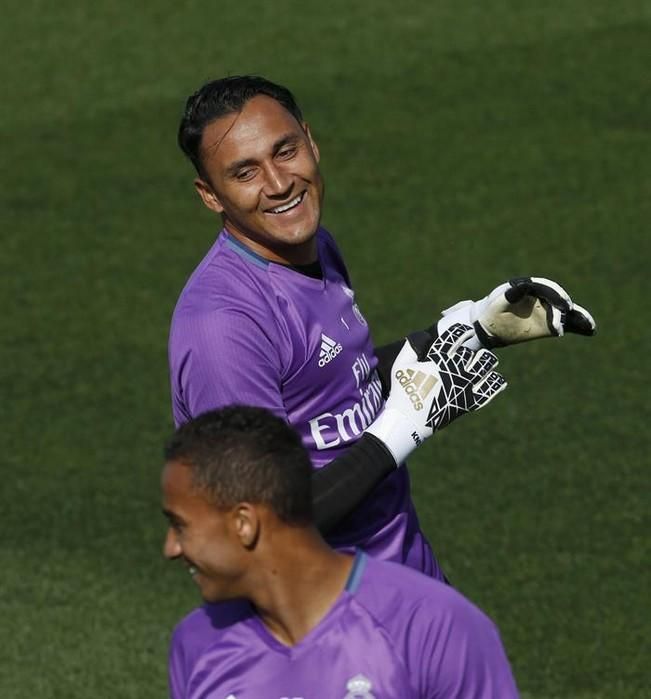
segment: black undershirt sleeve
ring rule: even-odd
[[[363,434],[359,440],[348,449],[346,453],[314,472],[312,477],[314,515],[316,524],[322,533],[326,533],[335,525],[354,510],[376,485],[397,468],[394,458],[382,442],[373,435]]]
[[[372,490],[379,483],[396,468],[395,460],[384,444],[372,435],[364,434],[346,453],[315,472],[313,476],[313,497],[315,520],[321,532],[325,533],[354,510]],[[382,386],[382,391],[385,398],[389,395],[391,370],[393,364],[406,339],[402,338],[394,342],[375,349],[378,362],[377,370]],[[410,341],[419,355],[425,352],[431,341],[431,329],[409,334]]]
[[[391,368],[397,356],[404,344],[406,338],[401,339],[380,347],[375,348],[375,354],[378,360],[377,370],[382,386],[382,392],[385,399],[388,397],[390,389],[390,378]]]

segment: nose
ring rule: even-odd
[[[167,531],[164,543],[163,552],[165,558],[172,560],[181,556],[182,550],[178,537],[172,528],[170,526]]]
[[[282,168],[272,162],[265,165],[265,193],[271,197],[280,197],[286,195],[291,190],[292,184],[292,176]]]

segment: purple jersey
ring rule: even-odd
[[[375,560],[358,553],[345,589],[320,623],[293,647],[284,646],[271,635],[248,602],[240,601],[204,606],[188,615],[175,629],[170,654],[170,687],[172,699],[432,699],[511,699],[519,695],[497,630],[489,618],[452,588],[399,565]]]
[[[314,279],[289,267],[264,260],[223,230],[182,291],[172,319],[169,352],[174,420],[178,425],[206,411],[235,403],[267,408],[290,423],[298,431],[316,469],[341,455],[363,433],[383,407],[381,385],[376,370],[377,361],[367,324],[357,305],[343,260],[330,234],[320,228],[317,234],[318,254],[324,279]],[[411,499],[408,471],[401,467],[376,487],[357,509],[331,532],[328,541],[338,549],[351,551],[358,546],[379,558],[405,563],[439,579],[443,575],[420,529]]]

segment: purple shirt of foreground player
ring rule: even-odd
[[[175,629],[170,654],[170,687],[172,699],[346,699],[511,699],[519,695],[497,630],[489,618],[453,589],[405,567],[358,553],[344,591],[318,625],[294,647],[284,646],[271,635],[247,601],[236,601],[204,606],[191,613]]]

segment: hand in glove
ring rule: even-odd
[[[436,324],[439,333],[456,323],[472,324],[477,336],[465,344],[472,349],[500,347],[545,337],[562,336],[567,332],[585,335],[594,335],[596,327],[594,319],[587,310],[572,301],[568,293],[554,281],[537,277],[521,277],[500,285],[484,298],[478,301],[462,301],[442,312],[443,318]]]
[[[387,447],[399,465],[418,446],[435,432],[464,414],[480,409],[508,386],[503,377],[494,370],[498,362],[494,354],[484,349],[475,352],[461,345],[474,335],[472,326],[456,323],[432,339],[429,333],[418,333],[407,338],[391,369],[391,388],[384,410],[366,431],[381,440]]]

